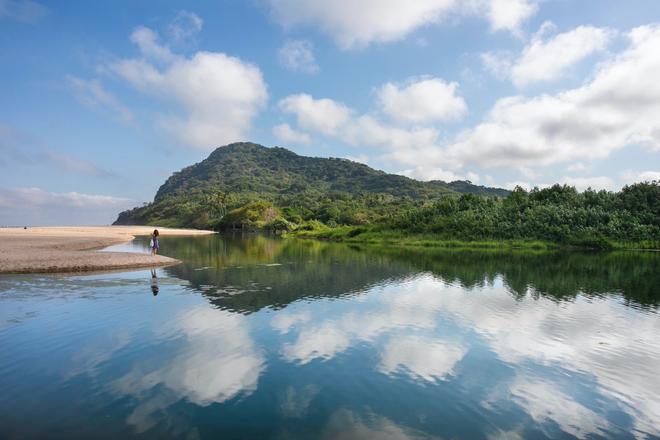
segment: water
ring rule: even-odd
[[[162,239],[163,253],[185,260],[184,264],[154,271],[140,271],[80,276],[0,276],[0,438],[296,438],[464,438],[468,439],[549,438],[660,438],[660,254],[555,254],[421,251],[354,248],[310,241],[279,240],[257,237],[231,239],[212,237]],[[118,247],[146,251],[147,239]]]

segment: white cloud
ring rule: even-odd
[[[125,206],[135,202],[129,199],[110,196],[98,195],[93,195],[75,192],[58,193],[45,191],[39,188],[0,188],[0,206],[11,209],[22,209],[38,207],[74,208],[91,209],[110,206],[116,208]]]
[[[424,146],[432,144],[436,142],[438,135],[438,131],[432,128],[416,127],[411,129],[392,126],[381,122],[376,118],[370,115],[362,115],[349,122],[339,134],[342,140],[352,145],[356,146],[369,145],[399,151],[404,150],[410,153],[415,146]]]
[[[527,167],[520,167],[519,170],[520,174],[524,177],[528,179],[536,179],[538,176],[536,172],[532,169]]]
[[[624,184],[631,184],[641,182],[660,181],[660,171],[637,171],[627,170],[622,172],[620,177]]]
[[[513,62],[511,53],[507,51],[496,51],[492,52],[486,52],[479,55],[485,68],[497,78],[502,80],[507,79],[510,75],[511,69]]]
[[[570,172],[581,172],[589,170],[589,166],[581,162],[577,162],[571,164],[566,167],[566,170]]]
[[[418,27],[438,21],[454,7],[454,0],[420,0],[412,2],[406,2],[398,0],[365,0],[358,2],[347,0],[340,0],[329,2],[310,0],[269,0],[272,10],[277,21],[287,27],[298,25],[317,26],[320,30],[334,38],[338,45],[345,49],[365,46],[373,42],[388,42],[401,39]]]
[[[511,79],[516,86],[522,87],[541,82],[547,82],[561,78],[573,66],[588,56],[598,52],[603,52],[615,34],[612,30],[590,26],[581,26],[569,31],[544,40],[544,36],[555,26],[546,21],[517,58],[510,51],[502,51],[488,52],[481,54],[481,59],[486,69],[499,79]]]
[[[348,0],[338,0],[331,2],[308,0],[268,0],[274,18],[285,27],[302,26],[314,27],[331,36],[342,49],[349,49],[363,47],[372,43],[397,41],[404,38],[420,27],[440,22],[450,15],[478,15],[488,20],[493,30],[508,30],[517,31],[521,23],[532,15],[537,8],[528,0],[475,0],[466,3],[453,0],[418,0],[414,1],[396,0],[363,0],[359,2]]]
[[[357,115],[354,110],[339,102],[327,98],[316,99],[306,93],[287,97],[280,101],[280,108],[284,111],[295,115],[299,126],[306,130],[312,131],[344,142],[353,146],[366,147],[374,147],[386,150],[381,158],[387,161],[414,167],[421,163],[427,167],[437,165],[437,146],[439,134],[435,128],[422,127],[404,128],[386,124],[370,114]]]
[[[283,123],[273,127],[273,135],[279,140],[283,142],[297,144],[309,144],[311,141],[311,137],[307,134],[294,129],[287,123]]]
[[[315,73],[319,71],[319,67],[316,62],[314,52],[314,48],[311,42],[306,40],[287,40],[280,48],[278,52],[280,63],[286,68],[294,72],[311,73]]]
[[[419,166],[414,168],[403,170],[399,174],[419,180],[429,181],[432,180],[439,180],[449,182],[460,180],[469,180],[477,183],[480,177],[474,173],[468,173],[468,176],[464,177],[457,174],[451,171],[436,167],[431,167]]]
[[[304,129],[319,132],[325,135],[337,135],[338,129],[348,122],[353,112],[352,110],[342,104],[330,99],[315,99],[311,96],[307,94],[299,94],[297,95],[291,95],[283,99],[279,103],[279,108],[285,112],[294,114],[297,118],[298,125]]]
[[[561,77],[567,69],[586,57],[594,53],[605,49],[613,34],[614,33],[606,29],[589,26],[580,26],[568,32],[557,35],[546,41],[536,37],[524,50],[520,57],[511,68],[511,77],[516,86],[525,86],[533,83],[553,80]]]
[[[223,53],[202,51],[195,53],[190,59],[173,54],[167,47],[160,44],[155,33],[147,28],[139,28],[133,33],[132,40],[137,44],[145,59],[125,59],[113,64],[111,69],[138,90],[153,96],[173,103],[172,113],[162,117],[160,125],[184,144],[201,149],[209,149],[231,142],[244,140],[256,115],[265,104],[268,96],[267,88],[259,68],[240,59]],[[151,63],[149,59],[165,65],[161,67]]]
[[[176,16],[168,27],[168,32],[171,38],[176,42],[182,42],[192,37],[199,32],[200,32],[203,26],[203,21],[196,13],[183,10],[178,12]]]
[[[119,121],[129,124],[134,121],[134,116],[130,109],[120,102],[116,96],[104,88],[100,81],[97,79],[86,80],[68,75],[67,79],[75,93],[78,100],[84,105],[91,108],[107,108],[115,115]]]
[[[102,224],[108,224],[115,219],[118,212],[135,206],[136,201],[130,199],[103,195],[88,194],[75,192],[51,192],[36,188],[0,188],[0,225],[40,225],[75,224],[79,225]]]
[[[515,32],[519,30],[520,25],[535,13],[537,9],[536,4],[526,0],[488,0],[486,8],[487,12],[487,16],[493,30],[507,30]]]
[[[404,84],[386,83],[377,90],[377,97],[384,113],[398,121],[418,124],[439,121],[444,122],[459,119],[467,112],[467,106],[464,100],[457,93],[458,86],[456,82],[448,83],[439,78],[431,77],[423,77],[421,78],[411,78]]]
[[[175,60],[176,56],[171,51],[168,46],[161,44],[157,33],[151,29],[143,26],[140,26],[133,31],[130,37],[131,42],[137,45],[141,53],[146,57],[165,62],[171,62]]]
[[[589,177],[575,177],[565,176],[559,180],[559,183],[563,183],[575,187],[578,191],[583,191],[589,188],[597,190],[616,190],[616,183],[610,178],[605,176]]]
[[[520,166],[545,165],[569,160],[605,157],[612,151],[633,144],[641,144],[660,151],[660,81],[660,57],[657,49],[660,45],[660,26],[642,26],[629,33],[630,46],[607,62],[600,65],[592,80],[581,87],[553,95],[544,95],[528,98],[517,96],[499,99],[485,121],[463,134],[445,151],[439,149],[437,154],[446,154],[458,164],[473,163],[494,166]]]

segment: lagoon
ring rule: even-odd
[[[558,438],[660,438],[660,253],[497,252],[359,247],[333,243],[252,236],[167,237],[162,243],[163,253],[184,263],[163,269],[87,275],[0,275],[0,438],[404,438],[535,439]],[[148,239],[141,238],[111,249],[147,251]]]

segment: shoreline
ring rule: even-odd
[[[152,256],[148,254],[129,252],[99,252],[106,247],[131,241],[137,236],[149,236],[154,229],[158,229],[161,237],[174,236],[214,235],[214,231],[183,229],[161,228],[150,226],[82,226],[78,227],[62,226],[63,227],[0,228],[0,274],[61,273],[95,272],[168,266],[180,263],[179,260],[162,255]]]
[[[658,242],[644,241],[619,242],[610,240],[567,243],[558,243],[531,238],[527,239],[490,239],[472,240],[450,239],[430,233],[416,233],[408,234],[404,232],[395,230],[378,231],[355,227],[337,227],[320,230],[291,232],[287,236],[298,238],[361,245],[369,245],[414,248],[429,248],[453,250],[465,249],[470,250],[514,250],[547,251],[573,250],[582,251],[660,251]]]

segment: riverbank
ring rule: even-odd
[[[660,243],[648,241],[620,242],[603,239],[579,240],[568,243],[557,243],[533,239],[469,240],[448,239],[439,235],[428,233],[417,234],[394,230],[380,230],[361,227],[344,226],[333,228],[320,229],[308,231],[296,231],[287,235],[298,238],[370,245],[390,246],[423,247],[482,250],[487,249],[525,249],[541,251],[546,250],[571,249],[625,250],[656,250],[660,248]]]
[[[167,266],[178,263],[178,260],[161,255],[153,256],[146,254],[123,252],[99,252],[99,250],[108,246],[130,241],[137,236],[149,236],[155,228],[150,226],[93,226],[91,227],[38,227],[25,229],[21,228],[0,228],[0,273],[36,273],[81,272]],[[158,228],[162,238],[174,236],[212,235],[213,231],[182,229]]]

